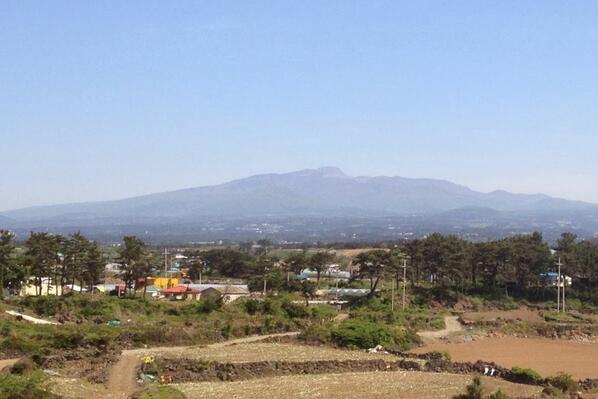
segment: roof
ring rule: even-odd
[[[210,287],[203,291],[210,289],[217,291],[223,295],[238,295],[249,294],[249,290],[246,287],[242,286],[223,286],[219,287]]]
[[[187,286],[194,289],[201,291],[211,288],[215,289],[219,291],[226,288],[241,290],[244,292],[249,292],[248,285],[242,284],[188,284]]]
[[[198,290],[184,286],[175,286],[177,287],[173,287],[162,290],[161,292],[165,294],[198,294],[199,292]]]

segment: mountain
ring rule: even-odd
[[[552,198],[545,195],[514,194],[504,191],[485,193],[474,191],[466,187],[442,180],[395,177],[349,177],[338,168],[324,167],[323,168],[280,174],[269,174],[253,176],[219,185],[199,187],[112,201],[33,207],[5,212],[1,214],[18,221],[37,220],[79,220],[103,218],[181,218],[275,216],[380,216],[426,214],[466,208],[487,208],[498,211],[533,211],[598,209],[598,205]]]
[[[491,223],[497,220],[505,220],[505,213],[511,221],[516,216],[528,220],[569,219],[573,216],[598,215],[598,205],[555,198],[540,194],[517,194],[501,191],[482,193],[445,180],[393,177],[350,177],[334,166],[279,174],[264,174],[241,179],[218,185],[198,187],[111,201],[33,207],[3,212],[2,216],[10,218],[22,227],[45,228],[55,226],[138,225],[149,226],[168,223],[197,223],[208,220],[223,220],[322,218],[355,218],[418,217],[450,223],[473,220]]]

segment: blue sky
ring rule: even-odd
[[[254,174],[334,165],[353,175],[390,175],[443,178],[481,190],[505,189],[518,192],[542,192],[562,197],[598,201],[598,2],[592,1],[224,1],[41,1],[3,0],[0,9],[0,210],[33,205],[108,199],[214,183]]]

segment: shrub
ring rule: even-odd
[[[170,386],[165,386],[151,385],[132,395],[132,399],[185,399],[187,398],[183,393],[176,389]]]
[[[536,385],[542,383],[542,378],[539,373],[538,373],[532,369],[528,368],[513,367],[511,371],[511,379],[515,382],[526,384],[532,384]]]
[[[331,335],[333,342],[340,346],[362,348],[371,348],[378,345],[387,346],[393,346],[395,343],[393,335],[389,328],[384,325],[364,320],[345,320],[333,331]]]
[[[43,379],[44,381],[42,374],[35,373],[28,375],[6,374],[0,375],[0,398],[15,399],[60,399],[60,397],[44,390],[42,387]]]
[[[246,312],[251,315],[254,315],[262,311],[263,307],[262,302],[254,299],[251,299],[243,302],[243,306]]]
[[[481,381],[480,377],[476,376],[473,380],[471,384],[466,387],[466,393],[458,395],[453,397],[453,399],[483,399],[483,392],[484,388]]]
[[[311,324],[303,330],[299,336],[299,339],[306,342],[318,344],[323,344],[331,342],[331,327],[318,324]]]
[[[10,367],[10,374],[25,375],[23,374],[29,373],[36,369],[36,366],[31,359],[23,359],[18,361]]]
[[[486,397],[488,398],[485,399],[510,399],[510,397],[499,390],[499,391],[496,392]]]
[[[577,382],[573,379],[571,375],[564,373],[559,373],[558,375],[553,377],[549,377],[547,380],[548,383],[564,392],[574,392],[578,390],[578,386]]]
[[[293,303],[289,301],[283,302],[281,307],[289,318],[304,318],[308,317],[309,313],[305,306]]]

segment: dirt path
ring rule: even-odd
[[[15,363],[21,359],[18,358],[14,358],[16,359],[10,359],[0,360],[0,371],[15,364]]]
[[[445,324],[445,329],[441,330],[433,331],[426,331],[418,332],[418,335],[421,337],[425,344],[435,342],[440,339],[448,337],[450,334],[462,331],[463,327],[456,316],[447,316],[444,318]]]
[[[24,320],[31,322],[35,324],[59,325],[59,323],[38,318],[26,315],[15,311],[8,310],[4,312],[15,317],[20,316]]]
[[[145,355],[149,354],[156,355],[154,354],[173,353],[182,354],[192,346],[184,346],[182,347],[161,347],[127,350],[123,351],[119,360],[110,371],[107,383],[108,394],[114,398],[126,398],[138,388],[136,380],[136,370],[140,363],[140,358]],[[284,333],[246,337],[212,344],[207,346],[213,348],[218,348],[238,344],[256,342],[271,338],[294,336],[300,334],[297,332]]]

